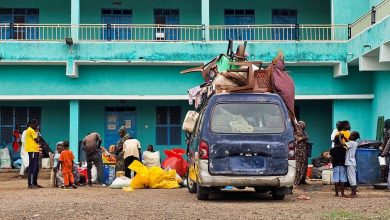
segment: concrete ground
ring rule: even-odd
[[[26,184],[27,180],[15,178],[15,173],[0,173],[0,219],[274,219],[390,219],[390,193],[379,190],[375,190],[371,187],[359,187],[358,199],[337,198],[333,196],[332,186],[323,185],[318,182],[311,182],[311,184],[294,189],[294,194],[288,196],[282,201],[273,201],[269,195],[257,195],[251,188],[243,191],[233,190],[217,194],[213,194],[210,201],[198,201],[195,194],[190,194],[186,188],[166,190],[146,189],[137,189],[133,192],[125,192],[103,187],[79,187],[78,189],[65,191],[57,188],[49,188],[48,183],[49,172],[41,172],[39,183],[47,188],[41,189],[27,189]],[[299,200],[300,195],[310,196],[311,200]]]

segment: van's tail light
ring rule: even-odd
[[[288,146],[288,159],[291,160],[295,160],[295,142],[293,141],[294,142],[290,142]]]
[[[199,155],[200,159],[208,159],[209,155],[209,147],[207,143],[208,142],[206,142],[202,140],[200,140],[199,145]]]

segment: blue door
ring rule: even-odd
[[[118,25],[116,26],[111,26],[110,29],[106,28],[104,28],[103,34],[102,38],[109,40],[131,40],[132,38],[131,28],[129,28],[128,24],[132,24],[132,10],[107,9],[102,9],[102,22],[103,24]],[[120,26],[121,24],[125,26]]]
[[[125,126],[127,130],[127,131],[131,136],[135,138],[137,137],[136,132],[136,114],[135,112],[123,111],[119,112],[117,111],[113,112],[109,111],[106,111],[105,118],[106,122],[105,131],[105,140],[104,147],[108,149],[110,145],[115,145],[119,139],[120,138],[118,133],[119,129],[121,126]]]
[[[155,24],[166,25],[179,25],[179,9],[154,9]],[[176,27],[169,27],[165,28],[161,27],[160,28],[156,28],[155,33],[155,39],[157,40],[176,41],[180,39],[180,32],[178,28]]]
[[[284,9],[274,9],[272,12],[272,23],[278,25],[282,25],[289,24],[293,25],[297,24],[297,12],[296,10]],[[295,40],[296,38],[296,33],[295,28],[277,27],[276,27],[272,29],[272,39],[275,40]]]
[[[255,17],[254,10],[250,9],[251,10],[240,10],[226,9],[225,12],[225,25],[254,25],[255,23]],[[225,32],[225,38],[226,40],[230,39],[235,40],[254,40],[254,30],[250,28],[244,27],[237,27],[235,28],[228,28]]]

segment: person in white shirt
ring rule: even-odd
[[[22,144],[20,152],[21,157],[22,161],[22,162],[20,169],[19,176],[21,179],[24,175],[26,169],[29,165],[29,158],[28,154],[25,150],[26,134],[27,129],[26,131],[25,129],[22,133],[21,140]],[[28,122],[27,127],[28,128],[30,125]]]
[[[132,163],[136,160],[140,161],[140,154],[141,146],[140,142],[136,139],[130,138],[131,139],[127,139],[123,144],[124,160],[125,176],[129,178],[131,178],[131,169],[129,169],[129,165]],[[134,177],[136,174],[136,172],[134,172]]]
[[[346,148],[347,150],[345,160],[345,164],[347,168],[347,172],[348,180],[350,184],[351,188],[351,193],[348,197],[352,198],[356,198],[357,197],[356,193],[357,189],[356,172],[356,160],[355,156],[357,147],[358,147],[358,143],[355,141],[360,138],[360,134],[358,132],[354,131],[350,133],[349,142],[346,142]]]
[[[334,139],[335,137],[338,133],[339,132],[342,130],[342,121],[337,121],[336,126],[336,127],[332,132],[331,136],[332,148],[334,148]]]

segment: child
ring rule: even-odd
[[[336,135],[335,140],[334,138],[335,147],[330,150],[330,154],[333,167],[333,181],[335,185],[335,196],[338,197],[339,195],[339,188],[341,192],[341,196],[344,197],[344,185],[347,181],[346,171],[345,164],[345,160],[346,150],[341,143],[339,135]]]
[[[73,152],[69,150],[69,143],[68,141],[64,141],[63,144],[63,148],[58,161],[57,170],[61,164],[61,170],[63,175],[64,181],[64,189],[68,189],[70,184],[71,187],[75,189],[77,188],[74,184],[74,177],[72,172],[74,161],[73,163],[74,157]]]
[[[348,197],[352,198],[356,198],[357,197],[356,192],[357,187],[356,176],[356,162],[355,155],[358,144],[356,140],[360,138],[360,134],[358,132],[354,131],[350,134],[349,140],[346,144],[345,148],[347,149],[345,160],[345,164],[347,168],[348,181],[349,181],[351,188],[351,193]]]

